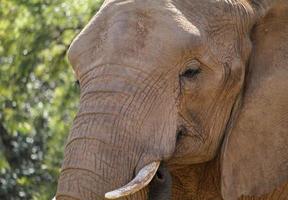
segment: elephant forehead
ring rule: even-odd
[[[193,50],[197,51],[202,44],[202,38],[201,31],[178,10],[171,2],[165,1],[145,1],[138,3],[140,1],[111,1],[112,3],[108,2],[90,22],[73,42],[69,50],[69,60],[73,66],[78,65],[84,66],[90,65],[95,62],[95,58],[104,60],[107,59],[112,62],[130,58],[137,62],[145,61],[147,66],[149,60],[151,64],[161,59],[167,61],[178,56],[176,54],[183,54],[183,50]],[[130,65],[134,63],[128,62]]]
[[[124,12],[116,16],[111,21],[111,25],[107,30],[106,43],[103,45],[106,51],[113,53],[122,59],[123,57],[132,56],[138,60],[144,59],[145,61],[160,58],[160,55],[165,60],[165,55],[170,58],[182,53],[182,50],[188,49],[197,49],[201,43],[201,35],[199,30],[194,26],[184,19],[184,17],[173,15],[153,13],[153,11],[133,10],[134,11]]]

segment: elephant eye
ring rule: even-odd
[[[184,71],[184,72],[181,73],[181,77],[189,78],[189,79],[193,78],[198,74],[201,72],[200,65],[200,63],[198,61],[194,60],[193,61],[189,63]]]
[[[188,69],[185,71],[184,72],[181,76],[188,78],[192,78],[196,76],[196,75],[200,73],[200,69],[189,69],[191,68]]]

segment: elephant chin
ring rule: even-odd
[[[160,163],[158,160],[157,162],[153,162],[145,166],[141,169],[133,180],[126,185],[120,188],[113,191],[109,192],[105,194],[105,198],[110,199],[116,199],[134,194],[135,193],[146,187],[151,181],[155,175],[160,165]]]

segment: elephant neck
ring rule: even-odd
[[[189,165],[183,168],[177,168],[171,167],[170,169],[173,181],[172,196],[172,200],[191,200],[195,199],[200,200],[206,200],[210,199],[217,200],[223,200],[221,193],[221,182],[220,159],[220,154],[216,158],[208,162],[203,163],[199,164]],[[272,191],[267,194],[264,194],[258,197],[253,196],[243,196],[237,200],[274,200],[286,199],[288,196],[288,182],[287,182],[280,185]]]

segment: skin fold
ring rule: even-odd
[[[121,187],[131,181],[144,166],[155,161],[161,161],[162,164],[151,183],[137,193],[118,199],[129,200],[189,200],[193,199],[214,200],[280,200],[288,199],[288,92],[288,4],[287,0],[106,0],[97,14],[74,40],[68,52],[68,57],[81,87],[79,111],[73,123],[65,149],[64,158],[56,196],[57,200],[104,200],[105,193]]]

